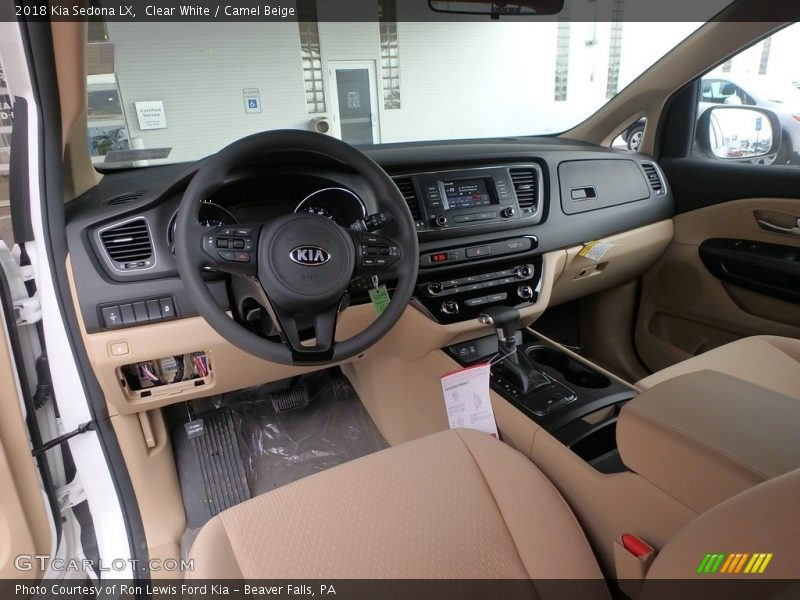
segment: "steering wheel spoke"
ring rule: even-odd
[[[273,312],[278,321],[282,338],[289,348],[295,362],[305,364],[322,364],[330,362],[333,358],[335,347],[335,336],[340,304],[320,311],[313,315],[297,315],[273,306]],[[314,330],[314,345],[306,345],[302,344],[300,326],[310,323]]]
[[[351,232],[356,250],[356,259],[355,276],[367,276],[390,270],[399,262],[402,256],[401,244],[390,237],[372,233],[356,232]]]
[[[227,225],[204,230],[202,238],[203,260],[202,267],[225,273],[253,277],[257,276],[257,256],[258,242],[261,228],[261,224],[238,224],[234,226]]]

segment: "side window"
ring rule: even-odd
[[[13,112],[12,111],[11,98],[0,60],[0,238],[10,249],[13,245],[13,240],[10,211],[9,180],[9,168]]]
[[[800,24],[794,24],[740,52],[702,77],[698,98],[698,126],[696,130],[695,155],[709,159],[759,164],[800,165],[800,92],[796,66],[796,57],[799,50]]]

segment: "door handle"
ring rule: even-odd
[[[761,218],[757,218],[757,222],[761,228],[767,231],[778,233],[794,235],[800,236],[800,218],[796,218],[796,225],[793,227],[786,227],[775,224]]]

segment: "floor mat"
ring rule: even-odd
[[[278,413],[273,406],[276,392],[274,384],[245,389],[213,398],[215,410],[195,414],[193,419],[203,421],[207,427],[203,437],[189,439],[185,417],[174,425],[172,438],[187,520],[187,529],[181,544],[184,557],[197,532],[213,515],[231,504],[226,500],[235,497],[238,501],[264,493],[302,478],[385,448],[387,444],[367,413],[349,382],[337,369],[302,376],[294,384],[297,389],[305,385],[311,401],[307,407]],[[240,484],[236,481],[242,474],[246,477],[247,489],[242,493]],[[218,423],[225,426],[221,435],[213,425]],[[226,490],[235,482],[237,489]],[[231,444],[234,434],[237,444]]]
[[[273,407],[271,394],[262,388],[252,388],[226,395],[224,403],[231,408],[250,489],[253,495],[261,494],[304,477],[385,448],[387,444],[362,405],[355,391],[342,374],[328,372],[305,375],[299,383],[309,387],[312,402],[306,408],[277,413]]]

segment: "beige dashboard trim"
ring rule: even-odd
[[[128,414],[162,407],[171,404],[236,390],[246,387],[287,378],[320,368],[286,366],[258,359],[229,343],[199,317],[182,319],[137,327],[87,334],[82,318],[78,312],[81,333],[91,362],[112,414]],[[122,388],[118,370],[124,365],[186,353],[205,350],[210,356],[213,374],[206,386],[181,390],[174,394],[144,398],[133,398]],[[452,325],[438,325],[413,307],[409,307],[396,325],[383,340],[355,360],[363,360],[363,356],[387,352],[409,359],[424,356],[434,350],[461,340],[470,339],[490,330],[475,319]],[[554,280],[563,268],[565,251],[544,254],[543,276],[539,301],[522,311],[523,319],[527,324],[542,314],[547,306]],[[359,332],[376,318],[371,304],[348,308],[341,316],[336,337],[343,339]],[[67,267],[74,303],[79,306],[71,264],[68,258]],[[119,356],[110,351],[117,344],[127,344],[128,353]]]
[[[580,255],[584,246],[577,246],[567,249],[566,265],[561,276],[555,284],[550,304],[555,305],[621,285],[639,276],[652,266],[668,247],[673,238],[673,220],[665,220],[656,223],[603,238],[599,241],[611,247],[599,260],[595,261]]]

